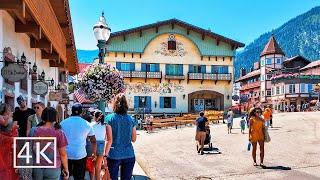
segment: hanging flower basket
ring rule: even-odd
[[[125,91],[124,80],[120,72],[109,64],[92,64],[85,69],[84,72],[79,74],[79,77],[78,88],[82,90],[86,96],[86,98],[92,101],[95,101],[104,100],[108,102],[116,96],[117,94],[122,93]]]

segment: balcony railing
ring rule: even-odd
[[[122,73],[123,77],[128,78],[139,78],[156,79],[161,79],[162,77],[162,72],[152,72],[136,71],[119,71]]]
[[[185,76],[183,75],[165,75],[165,79],[170,79],[183,80],[185,79]]]
[[[154,79],[161,79],[162,77],[162,73],[160,72],[147,72],[147,78]]]
[[[241,90],[244,90],[253,88],[260,87],[260,82],[258,81],[256,82],[250,83],[243,85],[242,84]]]
[[[231,73],[225,74],[221,74],[205,73],[188,73],[188,79],[191,80],[216,80],[214,81],[219,80],[224,80],[231,81]]]

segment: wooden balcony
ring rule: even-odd
[[[135,71],[120,71],[122,74],[124,78],[130,78],[130,82],[132,78],[140,78],[145,79],[145,81],[148,79],[160,79],[161,82],[162,76],[162,72],[151,72]]]
[[[256,81],[258,82],[249,83],[244,85],[242,85],[241,90],[245,90],[255,88],[260,87],[260,81]]]
[[[225,74],[221,74],[205,73],[188,73],[188,81],[191,80],[201,80],[201,84],[204,80],[211,80],[215,81],[215,83],[219,80],[225,80],[231,82],[232,79],[231,74],[232,73]]]

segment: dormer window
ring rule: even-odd
[[[172,34],[171,34],[168,39],[168,50],[176,50],[176,40],[174,35]]]

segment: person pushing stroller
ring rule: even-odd
[[[201,153],[202,156],[204,153],[203,151],[204,147],[204,143],[206,142],[204,142],[206,138],[206,125],[208,121],[209,120],[205,117],[204,116],[204,112],[200,112],[199,115],[201,116],[197,118],[196,121],[197,130],[196,131],[196,140],[199,144],[200,148],[198,148],[198,153]],[[210,129],[209,130],[210,132]]]

